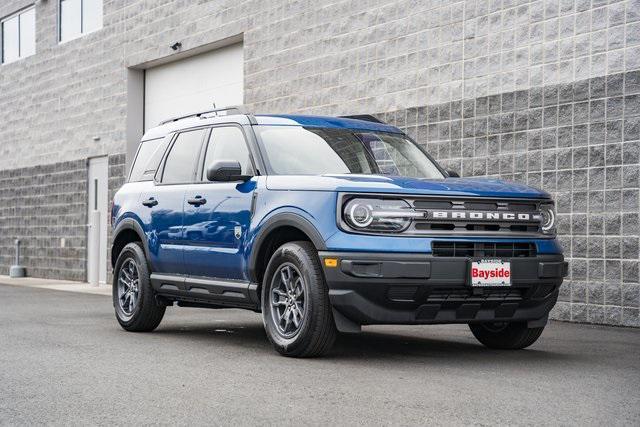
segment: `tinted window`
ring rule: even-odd
[[[134,163],[132,167],[129,181],[132,182],[148,180],[152,180],[168,144],[170,138],[161,138],[159,139],[151,140],[142,142]]]
[[[243,175],[253,174],[249,151],[242,131],[237,127],[214,127],[211,134],[204,163],[205,171],[214,161],[221,160],[237,160],[241,166]]]
[[[186,132],[179,134],[168,155],[165,163],[162,180],[163,183],[184,183],[193,181],[193,178],[197,159],[200,153],[202,140],[205,130],[198,130]]]

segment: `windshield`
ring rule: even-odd
[[[261,146],[273,173],[277,175],[363,174],[378,174],[419,178],[442,179],[443,175],[436,165],[425,153],[404,135],[381,132],[326,128],[308,128],[297,126],[255,126]]]

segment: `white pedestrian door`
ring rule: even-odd
[[[106,284],[107,276],[107,255],[108,199],[108,161],[107,157],[100,157],[89,159],[88,184],[88,197],[87,216],[88,220],[87,249],[87,273],[88,281],[94,285],[101,284]]]

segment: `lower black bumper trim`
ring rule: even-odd
[[[504,321],[536,321],[546,317],[557,301],[558,291],[568,267],[562,255],[541,255],[534,257],[510,259],[512,277],[511,286],[503,288],[475,288],[470,286],[470,268],[471,258],[451,257],[432,257],[425,254],[347,253],[320,252],[320,258],[338,258],[338,267],[323,266],[329,290],[330,301],[335,311],[357,325],[382,324],[417,324],[462,323]]]
[[[330,290],[329,295],[332,306],[349,320],[361,325],[386,324],[434,324],[457,323],[476,323],[502,321],[527,321],[540,319],[546,317],[557,301],[557,292],[543,301],[535,304],[521,305],[513,303],[499,304],[492,307],[487,307],[480,303],[471,303],[448,306],[440,304],[420,304],[414,309],[385,307],[376,304],[354,291],[336,290]]]

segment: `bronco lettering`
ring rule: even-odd
[[[516,221],[523,222],[540,222],[542,218],[540,214],[536,213],[524,213],[504,212],[486,212],[474,211],[470,212],[452,211],[432,211],[430,214],[430,218],[436,220],[459,219],[484,220],[497,221],[507,221],[512,222]]]

